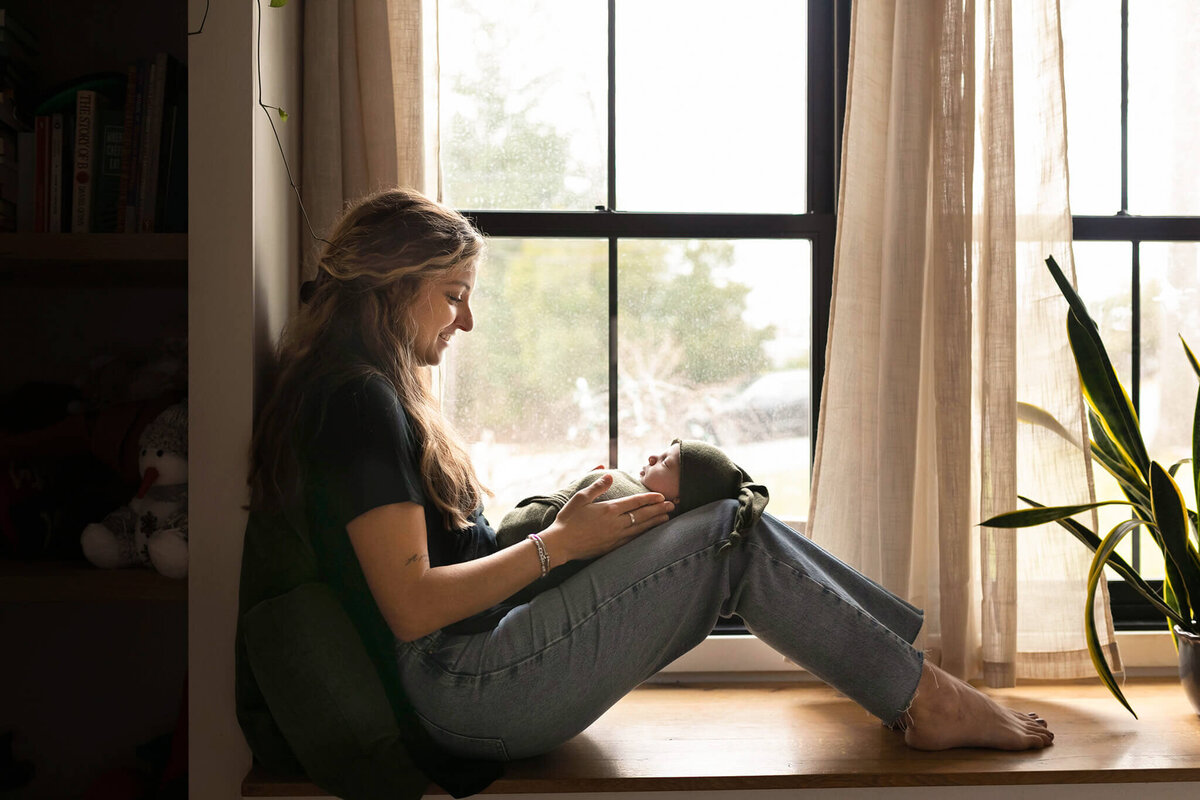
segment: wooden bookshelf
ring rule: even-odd
[[[168,578],[146,568],[104,570],[82,561],[22,561],[0,560],[0,603],[43,603],[54,602],[89,603],[119,601],[162,603],[186,603],[188,581]]]
[[[43,285],[66,282],[73,285],[186,286],[187,272],[187,233],[131,234],[86,234],[0,233],[0,285]]]

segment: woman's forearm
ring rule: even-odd
[[[527,539],[490,555],[467,562],[423,569],[418,574],[410,576],[410,585],[405,593],[408,597],[396,597],[394,611],[390,615],[383,602],[379,603],[395,635],[403,641],[410,641],[486,610],[505,600],[541,576],[541,564],[535,544]],[[553,542],[546,542],[546,548],[552,567],[564,562],[554,554]]]

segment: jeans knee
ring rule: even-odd
[[[673,519],[667,524],[673,527],[678,526],[688,537],[700,537],[708,543],[723,549],[737,540],[737,535],[734,529],[734,520],[738,505],[735,499],[723,499],[689,511]]]

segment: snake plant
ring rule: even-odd
[[[1001,514],[981,524],[995,528],[1020,528],[1054,522],[1066,529],[1095,553],[1088,574],[1085,620],[1088,650],[1096,670],[1106,686],[1131,714],[1136,714],[1120,690],[1101,649],[1093,612],[1095,593],[1108,565],[1180,630],[1200,635],[1200,542],[1196,512],[1188,509],[1174,477],[1179,467],[1190,460],[1197,493],[1200,498],[1200,396],[1198,392],[1192,433],[1192,459],[1184,459],[1167,469],[1149,458],[1139,427],[1137,414],[1109,359],[1097,326],[1052,256],[1045,262],[1068,303],[1067,332],[1088,410],[1091,457],[1116,479],[1125,498],[1077,505],[1048,507],[1021,496],[1029,508]],[[1165,573],[1161,596],[1115,550],[1125,536],[1144,526],[1164,557]],[[1130,518],[1115,526],[1102,538],[1071,517],[1106,504],[1129,506]],[[1181,336],[1186,356],[1200,378],[1200,363]]]

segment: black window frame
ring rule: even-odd
[[[1132,362],[1130,366],[1131,382],[1129,389],[1135,409],[1140,409],[1141,367],[1141,284],[1140,245],[1144,242],[1200,242],[1200,216],[1136,215],[1130,213],[1128,198],[1129,0],[1122,0],[1120,11],[1121,42],[1120,53],[1120,208],[1112,215],[1072,215],[1073,241],[1104,242],[1128,242],[1131,246],[1130,274]],[[1166,619],[1122,579],[1110,579],[1108,583],[1114,626],[1117,630],[1167,630]],[[1141,557],[1138,537],[1133,537],[1132,565],[1139,569]],[[1149,581],[1151,586],[1161,592],[1162,581]],[[1076,264],[1076,271],[1086,269],[1086,265]]]
[[[607,139],[607,204],[590,211],[460,210],[486,235],[495,237],[607,239],[608,245],[608,325],[609,407],[608,412],[609,464],[616,466],[618,459],[617,358],[618,242],[623,239],[764,239],[811,241],[812,250],[810,394],[811,431],[815,431],[822,384],[832,282],[842,123],[844,115],[849,42],[850,0],[810,0],[808,5],[807,98],[807,211],[803,213],[716,213],[640,212],[619,210],[617,199],[616,96],[616,26],[617,0],[608,0],[607,65],[608,98]],[[811,437],[810,461],[816,437]]]

